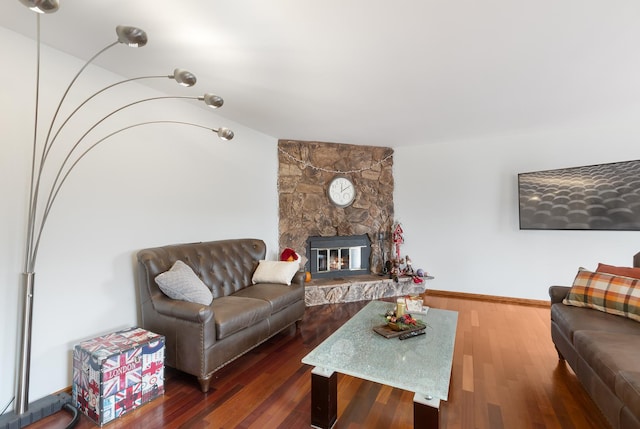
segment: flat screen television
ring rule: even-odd
[[[518,174],[519,218],[520,230],[640,230],[640,160],[629,161],[524,173]]]

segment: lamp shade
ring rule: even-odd
[[[233,139],[234,135],[233,131],[227,128],[220,128],[217,130],[217,134],[220,139],[228,141],[229,140]]]
[[[206,105],[207,105],[212,108],[217,108],[221,107],[224,103],[224,102],[223,98],[214,94],[208,93],[203,95],[203,99]]]
[[[197,79],[195,75],[187,70],[176,68],[174,72],[173,76],[169,76],[176,80],[176,82],[183,86],[190,87],[196,84]]]
[[[59,7],[59,3],[58,0],[20,0],[21,3],[29,8],[34,11],[40,13],[52,13],[57,11]]]
[[[138,28],[129,26],[120,26],[122,25],[116,27],[116,32],[118,36],[118,41],[131,47],[142,47],[146,45],[147,41],[147,36],[146,32]]]

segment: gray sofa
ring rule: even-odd
[[[640,323],[628,318],[591,309],[571,306],[562,303],[571,288],[563,286],[551,286],[549,290],[551,301],[551,336],[560,358],[566,360],[586,390],[614,429],[640,429]],[[634,267],[640,267],[640,252],[634,258]]]
[[[229,240],[171,245],[140,250],[137,254],[138,268],[138,284],[142,327],[156,333],[164,335],[166,339],[166,365],[197,377],[202,391],[207,393],[213,372],[302,319],[305,310],[304,295],[304,273],[299,272],[294,275],[290,285],[270,283],[252,284],[253,274],[261,260],[265,259],[266,246],[263,241],[255,239],[235,239]],[[213,298],[209,306],[170,298],[162,292],[155,280],[157,275],[169,270],[178,259],[187,264],[211,291]]]

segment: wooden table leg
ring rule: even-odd
[[[431,398],[423,394],[415,393],[413,401],[414,401],[414,429],[439,429],[439,410],[440,400]]]
[[[337,420],[337,373],[316,367],[312,370],[311,391],[311,426],[315,428],[325,429],[329,429],[333,427]]]

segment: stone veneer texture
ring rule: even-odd
[[[394,220],[393,192],[394,188],[392,148],[331,143],[280,140],[278,144],[279,243],[281,250],[288,247],[293,249],[302,256],[302,263],[306,263],[306,241],[309,236],[342,236],[368,234],[372,245],[371,268],[373,272],[381,272],[385,258],[389,257],[391,249],[389,239]],[[329,200],[327,194],[328,182],[337,175],[348,176],[355,184],[357,195],[353,204],[345,208],[335,207]],[[380,232],[385,232],[384,250],[378,238]]]
[[[426,286],[425,282],[419,285],[414,283],[410,277],[401,277],[398,282],[385,277],[380,277],[377,279],[362,279],[358,276],[353,277],[346,277],[338,281],[316,284],[312,283],[305,286],[305,302],[306,306],[340,303],[367,300],[373,300],[388,297],[392,297],[412,295],[419,295],[425,292]]]

